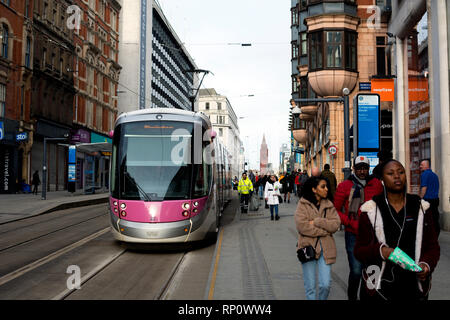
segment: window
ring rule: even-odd
[[[326,31],[326,67],[334,68],[335,67],[339,68],[342,67],[342,60],[343,56],[342,51],[342,38],[343,32],[337,31]]]
[[[44,2],[44,7],[42,15],[42,18],[45,19],[47,18],[48,4],[49,3]]]
[[[209,102],[206,102],[205,107],[206,110],[209,110],[210,109],[210,105]]]
[[[300,32],[300,43],[301,41],[300,50],[300,55],[303,56],[307,55],[307,46],[308,48],[307,41],[307,34],[306,32],[302,32],[301,34]]]
[[[297,59],[298,57],[298,47],[297,42],[294,42],[291,44],[292,48],[292,58],[290,59]]]
[[[0,1],[8,6],[10,6],[10,0],[2,0]]]
[[[96,125],[95,125],[98,130],[102,130],[102,120],[103,108],[99,105],[97,105],[96,108]]]
[[[297,93],[299,90],[299,86],[296,76],[293,76],[292,79],[292,93]]]
[[[348,30],[341,31],[329,30],[315,32],[310,34],[309,39],[310,58],[309,70],[311,71],[321,69],[333,68],[347,69],[353,71],[357,71],[357,36],[356,32]]]
[[[25,66],[28,68],[30,68],[30,64],[31,48],[31,38],[29,37],[27,37],[26,44],[25,61]]]
[[[298,25],[298,17],[299,19],[298,14],[297,7],[295,7],[291,9],[291,25]]]
[[[219,101],[217,104],[217,108],[218,110],[222,110],[221,105],[221,104]]]
[[[0,84],[0,117],[5,117],[5,113],[6,97],[6,85],[4,84]]]
[[[225,117],[223,116],[218,116],[217,119],[218,119],[218,123],[221,124],[225,124]]]
[[[352,32],[346,32],[345,34],[346,62],[345,66],[347,69],[356,70],[357,68],[357,34]]]
[[[322,39],[323,33],[321,32],[316,32],[311,34],[310,39],[310,70],[313,70],[318,69],[323,67],[322,44]]]
[[[382,76],[383,76],[391,75],[390,68],[391,70],[390,60],[390,56],[388,52],[387,54],[385,50],[386,46],[386,37],[377,37],[376,40],[376,47],[377,69],[377,75]]]
[[[223,135],[223,128],[219,128],[219,136],[222,137]]]
[[[1,51],[1,55],[2,57],[7,59],[8,57],[8,49],[9,33],[8,28],[4,23],[2,26],[2,38]]]
[[[47,59],[47,49],[45,48],[43,48],[43,69],[47,68],[46,67]]]

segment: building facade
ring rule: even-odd
[[[32,56],[34,39],[33,24],[33,1],[0,1],[0,134],[0,193],[13,193],[17,191],[17,184],[24,180],[28,183],[30,153],[33,137],[33,124],[30,114],[32,88],[32,73],[33,65]]]
[[[239,125],[238,127],[237,117],[227,97],[219,94],[213,88],[199,89],[199,101],[198,105],[199,111],[203,112],[208,115],[220,141],[222,141],[231,156],[230,162],[232,163],[233,172],[232,173],[233,177],[239,175],[243,166],[241,154],[242,154],[242,142],[240,138]]]
[[[386,33],[390,9],[383,1],[367,0],[348,0],[342,1],[320,0],[292,0],[291,16],[292,20],[292,98],[323,98],[342,97],[344,88],[349,89],[350,111],[350,126],[353,122],[353,98],[359,93],[371,92],[371,86],[368,88],[363,85],[371,82],[376,79],[391,79],[389,55],[386,51],[388,40]],[[339,181],[343,180],[345,163],[343,103],[333,102],[321,103],[303,102],[297,104],[301,110],[299,117],[292,119],[293,138],[300,144],[293,147],[304,149],[302,167],[310,172],[312,167],[322,168],[327,162]],[[391,128],[391,118],[392,102],[383,101],[381,107],[382,113],[386,113],[385,126]],[[386,140],[382,141],[382,149],[392,151],[392,139],[388,133],[384,133]],[[335,146],[338,152],[331,156],[328,150],[330,146]]]
[[[66,22],[66,13],[69,6],[73,5],[73,1],[52,1],[34,1],[33,10],[33,35],[32,94],[30,116],[34,125],[34,130],[31,141],[30,174],[43,168],[44,150],[44,138],[61,138],[68,137],[72,126],[73,112],[73,102],[76,91],[74,87],[72,70],[75,53],[75,48],[73,42],[73,30],[68,28]],[[67,147],[60,146],[61,141],[48,141],[47,146],[47,164],[47,191],[54,190],[64,190],[67,186]]]
[[[71,131],[71,144],[83,143],[112,142],[107,133],[113,129],[118,112],[117,95],[120,74],[122,67],[118,64],[119,52],[119,19],[121,8],[120,1],[112,0],[91,1],[78,0],[74,2],[80,10],[78,14],[80,15],[79,26],[74,28],[74,42],[76,55],[73,64],[74,86],[77,91],[73,103],[73,127]],[[81,152],[77,150],[76,177],[76,189],[92,190],[93,188],[100,189],[108,189],[109,163],[109,154],[99,152]]]
[[[122,14],[119,24],[120,42],[119,49],[121,53],[118,64],[123,67],[118,92],[119,112],[124,112],[147,108],[157,108],[162,107],[177,108],[193,111],[197,110],[196,98],[198,81],[198,73],[194,62],[173,29],[156,1],[136,0],[127,0],[122,3]]]
[[[394,157],[404,164],[408,174],[408,184],[409,192],[417,193],[420,186],[420,175],[419,164],[422,159],[431,159],[431,169],[440,177],[440,207],[442,227],[446,230],[450,230],[450,181],[446,178],[450,169],[450,100],[449,96],[450,46],[450,4],[444,0],[416,0],[404,1],[392,0],[392,16],[389,22],[388,32],[391,36],[390,52],[393,60],[392,71],[396,75],[395,86],[395,104],[393,115]]]

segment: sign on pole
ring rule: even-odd
[[[377,94],[358,94],[356,98],[356,129],[354,132],[356,137],[357,155],[360,152],[378,152],[380,148],[380,125],[381,121],[380,104],[380,96]]]

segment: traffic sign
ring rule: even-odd
[[[336,155],[338,150],[337,146],[335,145],[331,145],[328,149],[328,153],[331,155]]]

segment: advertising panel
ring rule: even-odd
[[[380,146],[380,97],[376,94],[359,94],[357,97],[357,106],[356,110],[357,114],[357,150],[364,149],[360,151],[372,151],[379,150]]]

